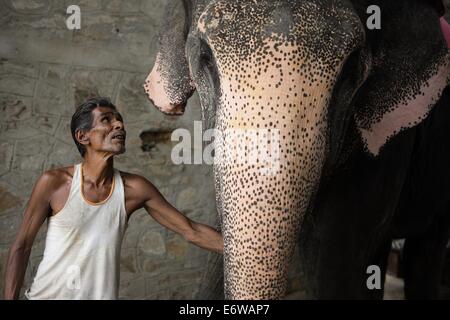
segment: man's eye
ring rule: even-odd
[[[110,119],[108,117],[104,117],[100,120],[103,122],[105,122],[105,119],[107,121]]]

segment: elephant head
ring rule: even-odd
[[[286,288],[287,270],[304,214],[314,195],[324,172],[333,168],[341,156],[350,127],[354,128],[367,153],[376,156],[394,135],[417,124],[425,117],[448,83],[449,65],[446,44],[440,28],[438,10],[427,0],[398,1],[330,0],[254,0],[172,1],[169,5],[162,31],[156,62],[144,86],[149,97],[160,110],[168,114],[182,114],[187,100],[196,88],[200,96],[203,120],[208,128],[213,127],[225,133],[235,129],[259,133],[264,136],[276,133],[277,165],[267,172],[263,161],[251,163],[234,159],[217,163],[214,167],[217,199],[225,245],[224,258],[225,292],[227,299],[270,299],[283,297]],[[253,150],[244,143],[249,138],[241,136],[236,140],[223,139],[215,148],[222,154],[238,145],[240,158],[247,160]],[[381,29],[370,30],[366,27],[367,7],[376,3],[381,9]]]

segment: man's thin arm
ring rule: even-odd
[[[188,241],[202,248],[220,253],[223,253],[223,239],[222,235],[210,226],[193,221],[180,212],[169,203],[165,199],[161,194],[149,181],[145,180],[143,182],[144,186],[139,187],[145,192],[145,199],[144,206],[148,213],[159,223],[169,229],[181,235]]]
[[[50,210],[49,197],[53,178],[48,173],[44,173],[37,181],[33,190],[29,201],[26,208],[21,226],[13,243],[10,249],[6,265],[4,295],[4,299],[18,299],[23,282],[32,246],[37,233],[45,220]]]

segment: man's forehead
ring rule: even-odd
[[[115,115],[119,115],[121,116],[119,112],[116,110],[110,107],[103,106],[99,106],[93,110],[93,114],[96,115],[102,115],[110,113]]]

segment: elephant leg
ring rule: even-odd
[[[435,299],[439,297],[439,289],[444,261],[446,245],[449,237],[450,217],[450,196],[448,191],[450,187],[450,170],[448,164],[450,160],[450,144],[448,139],[450,131],[450,112],[448,108],[450,101],[450,91],[448,86],[439,101],[434,108],[427,121],[420,126],[420,134],[421,140],[418,141],[410,171],[410,178],[407,185],[407,191],[401,202],[400,211],[395,223],[397,233],[406,239],[403,253],[404,260],[405,298],[410,299]]]
[[[327,206],[314,210],[315,218],[310,213],[305,220],[305,224],[300,237],[300,265],[303,284],[307,299],[383,299],[383,286],[391,244],[387,226],[374,229],[368,221],[361,217],[361,212],[368,211],[364,209],[358,210],[352,210],[346,205],[341,208],[332,207],[334,210]],[[380,269],[380,289],[368,289],[367,280],[373,274],[367,272],[370,265],[377,265]],[[334,214],[336,209],[340,214]],[[332,200],[330,203],[335,204]]]
[[[449,226],[448,221],[441,221],[445,219],[437,219],[423,235],[406,238],[404,250],[404,267],[405,295],[406,299],[438,299],[444,261],[445,257],[446,247],[449,237]]]
[[[367,157],[358,148],[351,154],[346,165],[331,176],[323,179],[311,210],[305,220],[304,227],[301,231],[299,248],[302,259],[301,265],[308,298],[319,299],[357,299],[382,298],[383,291],[378,289],[368,289],[367,281],[371,274],[366,273],[370,265],[378,265],[383,273],[386,269],[386,260],[389,250],[388,241],[391,230],[391,224],[408,170],[415,134],[414,129],[396,136],[385,148],[382,155],[376,158]]]

